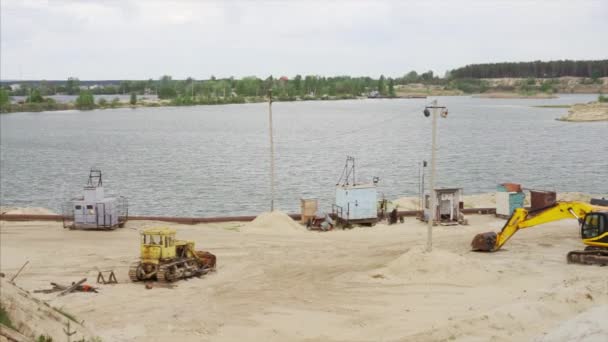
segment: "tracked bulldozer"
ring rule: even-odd
[[[162,282],[170,282],[195,276],[200,276],[215,270],[216,264],[216,256],[206,251],[196,251],[194,241],[178,240],[175,237],[176,231],[168,228],[154,228],[143,231],[141,235],[140,260],[132,264],[129,270],[129,278],[135,282],[139,281],[156,280]]]

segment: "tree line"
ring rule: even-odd
[[[449,77],[456,79],[469,78],[552,78],[569,76],[596,79],[602,77],[608,77],[608,59],[606,60],[569,60],[521,62],[517,62],[474,64],[452,70]]]

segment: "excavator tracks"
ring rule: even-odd
[[[597,248],[589,247],[584,250],[572,251],[567,254],[567,262],[570,264],[580,264],[595,265],[599,265],[603,266],[608,265],[608,249],[602,248]]]

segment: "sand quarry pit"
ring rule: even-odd
[[[61,297],[54,294],[30,294],[74,316],[91,334],[105,341],[304,341],[600,341],[608,334],[605,319],[608,315],[608,267],[569,265],[564,261],[568,251],[582,248],[576,220],[565,220],[519,232],[501,251],[491,254],[471,253],[469,244],[475,234],[490,230],[498,231],[505,221],[489,216],[468,216],[470,226],[435,227],[432,253],[425,252],[426,225],[408,217],[404,223],[390,226],[379,224],[372,228],[358,228],[321,233],[308,231],[280,213],[261,215],[255,222],[182,225],[145,221],[129,221],[125,228],[114,231],[70,231],[53,222],[0,222],[1,254],[0,270],[10,277],[28,259],[30,263],[15,282],[27,291],[49,287],[49,282],[69,283],[86,276],[92,284],[99,269],[115,269],[119,285],[99,285],[100,293],[74,293]],[[178,238],[196,241],[198,249],[207,249],[218,256],[218,271],[204,277],[177,282],[174,288],[155,287],[147,291],[142,283],[129,283],[127,275],[128,265],[138,257],[140,230],[155,226],[169,226],[177,230]]]

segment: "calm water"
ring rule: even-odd
[[[80,193],[92,166],[102,168],[106,192],[128,196],[131,214],[202,216],[256,214],[269,208],[269,152],[266,104],[122,109],[79,112],[16,113],[0,116],[1,130],[1,205],[22,206],[40,206],[59,210],[63,201]],[[494,191],[496,183],[517,182],[531,188],[599,193],[608,193],[608,123],[566,123],[553,120],[566,112],[563,108],[533,108],[532,105],[577,103],[595,100],[595,95],[564,95],[557,99],[529,100],[478,99],[467,97],[438,97],[440,103],[449,107],[449,118],[439,120],[438,185],[463,187],[466,194]],[[318,198],[323,209],[330,210],[334,186],[342,170],[347,155],[356,156],[358,181],[380,177],[379,189],[388,198],[417,194],[419,162],[424,159],[430,160],[431,120],[421,115],[424,106],[430,99],[274,103],[273,108],[275,127],[277,189],[277,208],[291,212],[298,212],[300,197]]]

